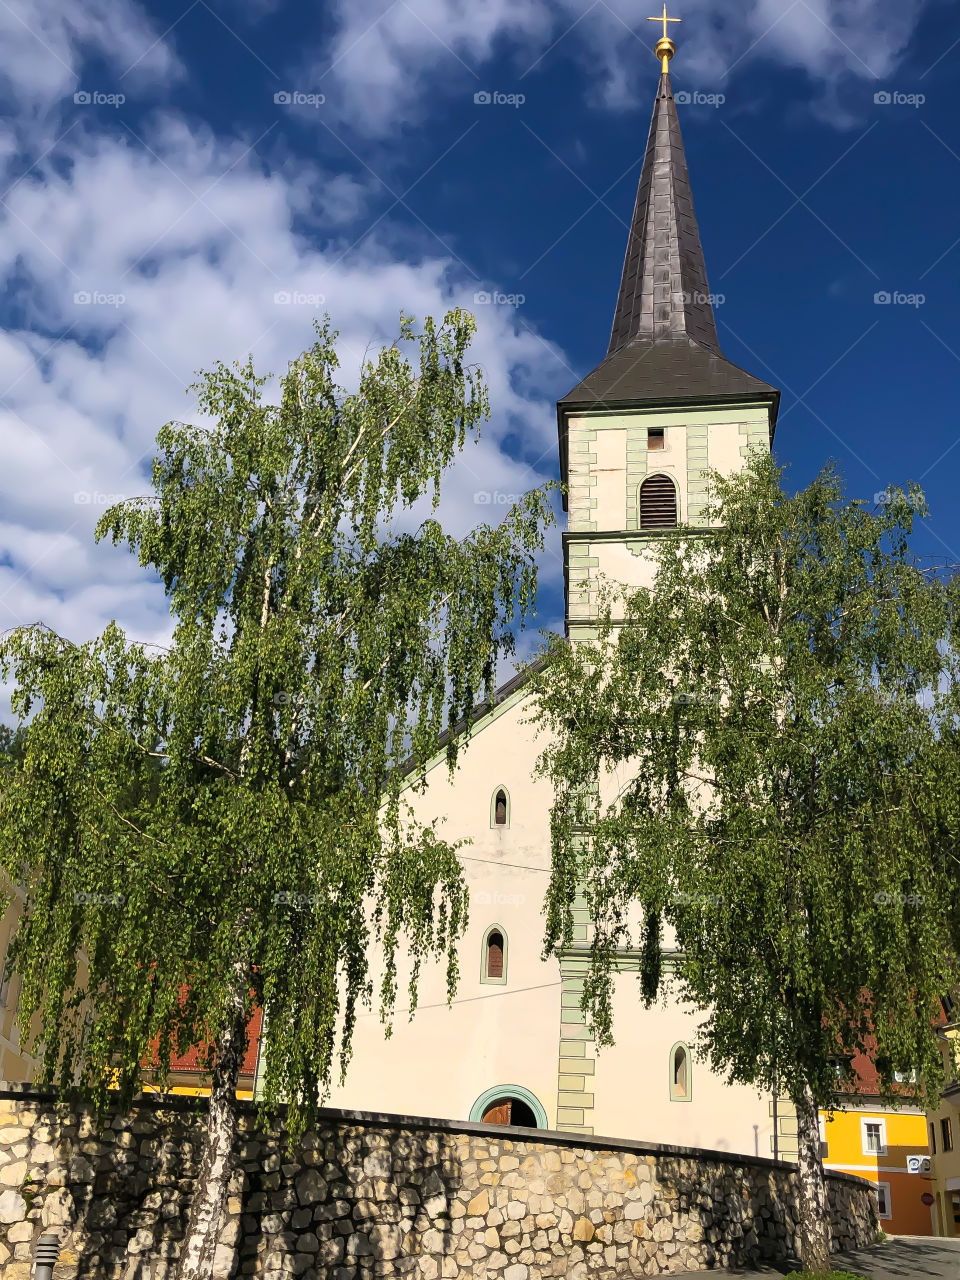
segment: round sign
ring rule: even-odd
[[[921,1196],[921,1202],[926,1206],[932,1206],[935,1202],[933,1194],[929,1192],[924,1192]]]

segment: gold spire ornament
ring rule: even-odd
[[[654,17],[649,17],[645,20],[663,23],[663,34],[655,47],[655,53],[661,60],[662,70],[664,74],[668,73],[670,60],[676,52],[676,46],[673,41],[668,38],[668,32],[667,23],[672,22],[679,22],[683,20],[675,17],[668,17],[666,3],[664,3],[662,15]]]

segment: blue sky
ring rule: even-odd
[[[184,391],[196,368],[253,354],[263,369],[279,369],[310,341],[312,317],[326,309],[340,329],[348,381],[368,345],[392,337],[401,307],[421,315],[492,292],[511,300],[479,304],[476,353],[488,372],[495,416],[450,478],[442,516],[459,532],[492,513],[477,494],[510,495],[557,474],[555,403],[604,355],[658,70],[646,5],[582,0],[394,0],[311,7],[274,0],[188,0],[140,5],[130,0],[9,0],[0,7],[4,58],[0,246],[5,272],[0,349],[4,453],[0,477],[0,628],[41,620],[80,641],[115,617],[139,640],[162,639],[169,627],[163,593],[122,550],[92,544],[92,528],[106,501],[142,492],[154,434],[164,421],[191,413]],[[960,344],[956,302],[960,256],[960,25],[946,0],[680,0],[674,89],[695,99],[679,109],[721,340],[729,357],[784,391],[776,451],[798,487],[832,457],[846,473],[850,495],[870,498],[888,484],[920,480],[933,508],[915,538],[920,554],[960,563],[956,494]],[[543,562],[542,625],[559,627],[562,609],[558,531]],[[513,99],[477,103],[477,93]]]

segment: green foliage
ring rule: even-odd
[[[790,1273],[790,1280],[868,1280],[864,1276],[843,1270],[832,1270],[826,1273],[818,1273],[805,1270]]]
[[[957,658],[954,633],[958,584],[926,575],[908,555],[912,519],[924,509],[920,492],[900,493],[879,511],[845,500],[837,476],[827,471],[794,498],[783,492],[780,471],[767,456],[755,456],[745,473],[713,478],[712,529],[651,538],[655,584],[621,602],[607,592],[595,642],[556,644],[538,687],[538,717],[554,736],[540,763],[556,790],[546,947],[555,952],[572,940],[572,903],[583,890],[596,930],[584,1000],[602,1043],[612,1041],[611,996],[616,949],[639,945],[643,954],[642,992],[649,1003],[661,989],[662,947],[681,952],[680,993],[705,1010],[701,1047],[731,1079],[827,1104],[848,1080],[851,1055],[875,1046],[885,1091],[893,1095],[893,1071],[919,1070],[922,1089],[935,1094],[943,1069],[931,1022],[939,995],[957,983],[960,924]],[[599,778],[599,800],[584,782]]]
[[[102,1105],[109,1082],[130,1097],[152,1045],[162,1085],[169,1056],[199,1042],[211,1048],[238,1008],[267,1007],[270,1027],[265,1063],[266,1104],[289,1098],[293,1130],[303,1127],[328,1084],[337,1048],[345,1071],[357,1007],[374,998],[368,958],[375,938],[384,947],[379,1009],[387,1019],[396,999],[398,953],[409,956],[411,1004],[424,958],[445,956],[450,994],[457,980],[455,943],[467,923],[467,894],[455,847],[412,819],[402,797],[411,770],[437,752],[440,732],[491,691],[495,668],[534,605],[536,554],[551,510],[542,490],[526,495],[496,528],[481,526],[461,540],[446,534],[435,517],[441,476],[489,412],[482,378],[466,361],[474,319],[455,310],[441,324],[402,322],[401,339],[365,365],[355,394],[336,386],[335,332],[319,326],[316,343],[289,366],[273,399],[252,364],[212,369],[194,388],[203,417],[197,424],[171,422],[159,432],[153,497],[115,506],[99,521],[98,537],[127,543],[164,584],[175,624],[169,649],[131,643],[115,623],[93,642],[74,644],[38,626],[6,637],[1,669],[15,680],[14,709],[29,727],[25,754],[0,791],[0,865],[28,894],[12,960],[22,978],[21,1027],[39,1013],[45,1081],[72,1081]]]

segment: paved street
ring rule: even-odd
[[[936,1238],[903,1236],[892,1238],[883,1244],[851,1254],[835,1255],[834,1265],[864,1276],[871,1280],[957,1280],[960,1275],[960,1239],[949,1240]],[[774,1267],[744,1272],[682,1272],[676,1280],[701,1280],[710,1275],[735,1275],[741,1280],[771,1280],[784,1274]]]

